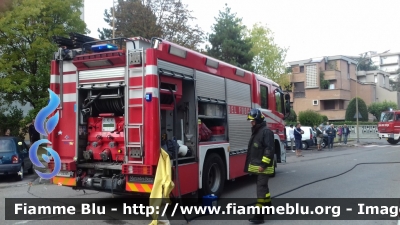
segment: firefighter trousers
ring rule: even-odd
[[[265,174],[259,174],[257,178],[256,188],[257,190],[257,202],[256,206],[260,207],[265,206],[271,206],[271,197],[268,185],[269,177],[269,175]]]

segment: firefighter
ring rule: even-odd
[[[252,134],[248,145],[248,149],[244,172],[257,175],[256,189],[257,193],[257,201],[256,206],[260,207],[260,214],[254,215],[254,217],[248,220],[253,223],[259,224],[264,222],[264,216],[262,213],[261,207],[266,206],[271,206],[271,197],[268,185],[269,175],[273,173],[274,167],[274,156],[275,152],[274,145],[274,135],[272,131],[266,127],[265,116],[257,109],[252,109],[248,114],[247,120],[251,121],[252,129]]]

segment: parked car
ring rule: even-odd
[[[312,127],[306,126],[301,126],[301,128],[304,132],[304,134],[302,134],[302,148],[303,150],[307,150],[310,146],[314,146],[315,145],[314,140],[314,135],[312,129]],[[289,147],[290,149],[291,145],[289,134],[289,131],[290,127],[286,125],[287,146],[288,149]]]
[[[0,137],[0,174],[7,175],[14,175],[16,178],[16,180],[23,180],[25,173],[33,174],[34,172],[33,164],[29,157],[29,148],[24,141],[16,137],[3,136],[5,137]]]

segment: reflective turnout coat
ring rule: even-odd
[[[247,155],[245,165],[244,172],[254,174],[272,174],[274,170],[274,157],[275,151],[274,138],[274,134],[271,130],[266,127],[266,122],[264,121],[263,123],[255,125],[252,129],[252,135],[249,141]],[[258,171],[259,166],[263,167],[264,171],[260,172]]]

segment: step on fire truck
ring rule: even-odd
[[[149,40],[138,37],[85,42],[80,48],[69,47],[61,44],[51,63],[51,80],[50,89],[60,96],[60,118],[57,127],[49,136],[53,148],[60,156],[62,164],[60,173],[52,179],[53,184],[73,187],[75,189],[93,189],[106,192],[121,192],[149,194],[151,192],[161,148],[171,153],[173,180],[180,191],[176,187],[172,192],[175,196],[200,193],[204,195],[213,194],[220,196],[223,190],[225,181],[234,179],[245,175],[244,168],[248,142],[251,135],[251,126],[247,119],[247,114],[251,108],[260,108],[265,116],[268,126],[275,134],[275,165],[286,160],[283,143],[285,139],[284,120],[290,113],[290,97],[288,93],[284,94],[278,84],[264,77],[207,56],[162,39],[156,38]],[[54,169],[54,162],[49,162],[49,170]],[[174,179],[177,172],[179,176],[179,183]],[[179,148],[178,158],[173,152]]]
[[[389,110],[391,111],[386,111],[381,113],[381,117],[379,122],[378,123],[378,135],[379,139],[386,138],[389,144],[396,145],[400,140],[400,110]]]

